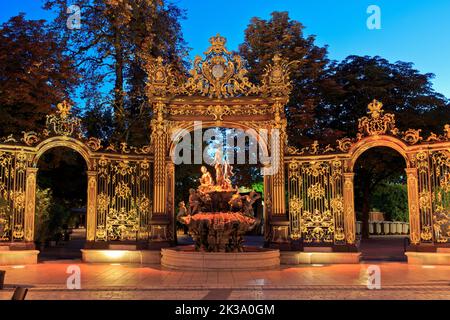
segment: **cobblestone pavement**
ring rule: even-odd
[[[159,266],[152,266],[105,264],[86,264],[79,261],[58,261],[26,266],[3,266],[0,270],[6,270],[5,289],[0,291],[0,299],[10,299],[15,286],[24,286],[30,288],[26,299],[89,299],[131,299],[135,300],[146,299],[208,299],[212,300],[239,299],[373,299],[450,299],[450,266],[417,266],[399,262],[391,263],[371,263],[355,265],[319,265],[288,267],[267,271],[242,271],[200,272],[167,270]],[[381,272],[381,290],[371,290],[367,288],[367,268],[371,265],[379,265]],[[68,290],[66,283],[69,276],[66,272],[70,265],[79,265],[81,272],[81,290]]]

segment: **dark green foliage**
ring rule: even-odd
[[[407,186],[403,184],[384,183],[378,185],[374,191],[372,195],[372,200],[371,205],[373,210],[375,209],[379,210],[385,214],[385,219],[389,221],[394,221],[409,222],[408,211]]]

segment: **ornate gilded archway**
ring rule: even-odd
[[[195,57],[194,65],[187,80],[180,80],[174,73],[170,66],[164,64],[160,57],[147,67],[149,76],[147,87],[147,94],[153,108],[152,133],[152,146],[154,150],[154,172],[155,180],[153,221],[163,230],[173,223],[172,218],[174,214],[174,166],[170,157],[174,144],[171,138],[174,132],[184,129],[191,131],[195,121],[201,121],[203,127],[223,127],[252,129],[265,152],[276,158],[279,163],[283,164],[284,150],[286,139],[286,121],[284,113],[284,106],[288,100],[291,89],[289,78],[289,63],[278,55],[274,56],[272,65],[267,66],[265,74],[260,85],[251,84],[246,76],[246,71],[242,58],[228,51],[225,46],[226,39],[218,35],[210,39],[211,46],[205,53],[205,57]],[[268,241],[273,240],[275,230],[283,229],[287,235],[289,223],[286,216],[285,201],[284,168],[282,164],[274,175],[264,175],[265,211],[271,226],[268,230],[266,237]],[[268,141],[276,130],[280,133],[277,148],[270,148]],[[258,133],[261,128],[267,130],[268,135],[265,140]],[[168,241],[173,241],[172,235],[168,234]]]
[[[338,140],[336,146],[320,146],[317,142],[300,150],[292,147],[287,147],[286,163],[288,170],[288,188],[290,227],[290,239],[302,239],[306,246],[328,246],[338,251],[354,249],[356,236],[354,204],[354,166],[359,156],[367,150],[376,147],[388,147],[398,152],[405,159],[410,223],[411,250],[421,250],[420,244],[426,244],[429,250],[434,250],[438,247],[448,245],[450,240],[450,125],[445,125],[443,134],[439,135],[432,133],[426,139],[420,135],[421,130],[413,129],[402,132],[395,126],[395,115],[384,112],[382,103],[375,100],[368,105],[368,116],[359,119],[358,133],[355,138],[345,138]]]
[[[81,127],[81,120],[72,115],[71,107],[67,102],[58,104],[56,112],[47,116],[47,127],[41,132],[24,132],[21,138],[10,136],[0,139],[0,196],[3,204],[0,210],[0,241],[16,246],[32,248],[34,239],[37,164],[41,156],[48,150],[58,147],[66,147],[78,152],[86,162],[88,179],[87,188],[87,247],[100,247],[116,241],[130,241],[146,244],[151,238],[148,228],[151,217],[151,195],[152,191],[151,166],[152,157],[150,147],[144,146],[139,148],[131,147],[124,143],[117,145],[104,145],[100,139],[84,137]]]

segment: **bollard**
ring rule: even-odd
[[[369,222],[369,234],[372,235],[374,234],[374,224],[373,222]]]
[[[398,222],[397,225],[397,234],[401,235],[403,232],[403,224],[402,222]]]
[[[405,235],[409,233],[409,225],[408,223],[404,223],[403,228],[403,234],[405,234]]]
[[[379,235],[382,233],[381,227],[381,223],[378,223],[377,221],[376,226],[376,234]]]
[[[389,222],[384,222],[383,227],[383,231],[385,235],[388,235],[390,232],[389,228],[390,230],[390,227]]]

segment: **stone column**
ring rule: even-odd
[[[407,180],[408,198],[408,202],[410,225],[410,236],[411,244],[416,245],[420,244],[420,219],[419,200],[418,177],[418,172],[417,168],[406,168]]]
[[[27,168],[26,173],[25,199],[25,219],[24,223],[25,233],[25,242],[34,242],[35,215],[36,197],[36,181],[38,168]]]
[[[95,234],[97,227],[97,202],[96,204],[97,196],[97,171],[87,171],[88,181],[87,195],[86,230],[87,228],[86,237],[86,241],[95,241]]]
[[[344,219],[346,242],[350,245],[355,245],[356,233],[355,219],[354,202],[354,173],[344,173],[344,190],[343,194],[344,208]]]

